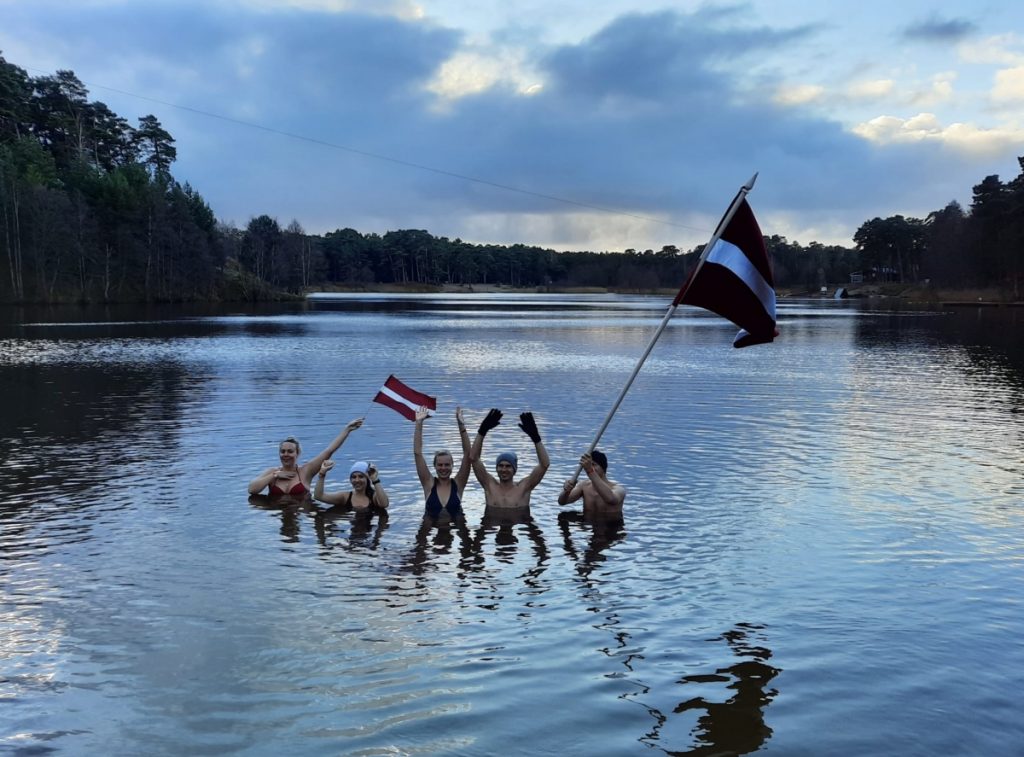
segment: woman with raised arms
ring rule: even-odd
[[[301,449],[299,442],[293,437],[289,437],[279,443],[279,452],[280,466],[269,468],[248,484],[248,493],[254,495],[269,489],[268,493],[273,496],[288,495],[295,497],[305,496],[309,493],[314,475],[320,470],[323,463],[327,460],[340,448],[351,432],[362,425],[363,420],[359,418],[348,423],[328,447],[307,463],[300,464],[298,460]]]
[[[414,458],[417,474],[423,489],[425,500],[425,516],[424,525],[435,523],[456,522],[465,517],[460,500],[468,481],[470,469],[470,444],[461,409],[457,407],[455,412],[462,448],[462,459],[457,473],[453,476],[454,462],[453,455],[446,449],[436,451],[433,456],[434,476],[429,470],[423,454],[423,425],[429,414],[427,407],[421,407],[416,411],[413,447]]]

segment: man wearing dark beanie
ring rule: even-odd
[[[589,478],[579,483],[571,479],[566,481],[558,498],[559,505],[563,505],[576,501],[582,497],[584,502],[584,513],[606,514],[621,514],[626,491],[622,485],[608,479],[607,474],[608,461],[605,454],[596,449],[581,457],[580,463]]]
[[[496,460],[497,479],[489,473],[481,460],[483,442],[486,434],[500,423],[502,412],[497,409],[491,409],[481,424],[470,454],[474,472],[485,493],[486,506],[490,508],[524,508],[529,506],[531,492],[542,480],[550,464],[549,456],[544,447],[533,415],[529,412],[522,412],[518,426],[534,443],[538,458],[538,465],[517,483],[513,478],[518,469],[518,456],[512,451],[501,452]]]

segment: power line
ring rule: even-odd
[[[100,84],[82,82],[91,88],[96,88],[237,125],[292,139],[410,168],[429,172],[501,190],[644,221],[705,233],[708,230],[674,222],[574,200],[475,177],[448,170],[343,145],[208,111],[155,98]],[[29,70],[47,73],[38,69],[25,67]]]

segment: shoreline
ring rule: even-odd
[[[1024,301],[1013,299],[1011,293],[991,288],[934,288],[924,284],[844,284],[827,286],[825,292],[801,287],[785,287],[776,290],[777,299],[835,299],[837,291],[844,291],[845,295],[840,299],[888,299],[920,304],[940,305],[946,307],[987,306],[1024,306]],[[465,294],[605,294],[659,296],[674,296],[678,290],[674,288],[639,289],[607,287],[574,287],[552,286],[520,287],[481,284],[465,285],[384,284],[356,286],[334,286],[306,291],[302,296],[324,293]]]
[[[545,286],[521,287],[487,284],[458,285],[400,284],[366,284],[353,286],[335,285],[308,288],[299,293],[271,292],[268,297],[253,299],[165,300],[148,302],[137,300],[98,302],[66,301],[44,302],[0,302],[0,307],[88,307],[122,305],[173,305],[196,306],[219,304],[261,304],[306,301],[312,294],[496,294],[527,295],[531,294],[673,296],[679,291],[675,287],[642,288]],[[937,288],[926,285],[888,283],[884,284],[829,284],[824,291],[802,287],[781,287],[776,289],[777,299],[837,299],[837,292],[843,292],[839,299],[891,300],[904,303],[945,307],[997,306],[1024,307],[1024,300],[1014,298],[1011,292],[994,288]]]

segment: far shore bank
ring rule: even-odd
[[[1024,301],[1014,298],[1012,293],[994,289],[965,288],[961,289],[939,288],[918,284],[885,283],[881,284],[843,284],[814,289],[789,287],[776,289],[778,299],[796,298],[830,299],[841,298],[893,299],[912,303],[943,305],[1005,305],[1024,306]],[[334,286],[311,289],[304,294],[331,293],[430,294],[622,294],[658,296],[674,296],[678,290],[673,288],[639,289],[593,287],[570,287],[554,286],[516,287],[482,284],[465,285],[383,284],[368,284],[359,286]]]

